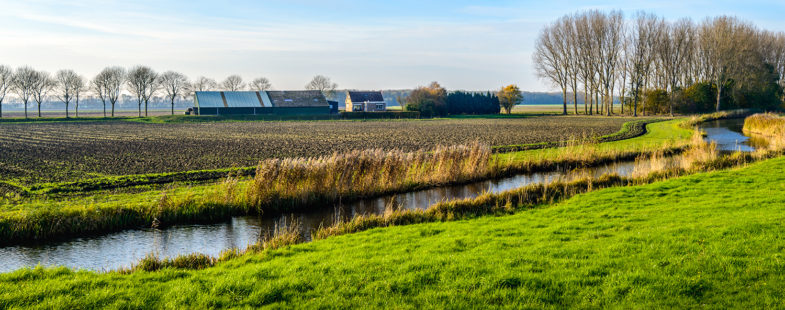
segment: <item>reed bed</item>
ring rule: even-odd
[[[256,175],[247,188],[245,195],[246,202],[254,207],[275,212],[295,210],[312,205],[348,199],[354,199],[421,188],[494,177],[501,170],[498,162],[494,160],[489,146],[478,143],[468,145],[439,147],[432,151],[406,152],[400,150],[386,151],[379,149],[365,150],[323,157],[284,159],[270,159],[261,161],[257,169]]]
[[[785,148],[785,117],[777,114],[769,113],[763,113],[761,114],[755,114],[746,118],[743,129],[745,133],[764,136],[768,143],[768,148],[774,149]]]

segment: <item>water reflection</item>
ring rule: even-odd
[[[73,239],[67,241],[29,246],[17,246],[0,248],[0,273],[38,264],[47,266],[60,265],[79,269],[106,270],[129,266],[150,253],[155,253],[162,258],[197,252],[217,257],[223,249],[243,248],[256,242],[261,234],[271,233],[276,224],[298,220],[303,237],[309,238],[311,231],[323,225],[330,225],[337,219],[346,220],[358,215],[377,214],[383,213],[392,196],[388,196],[329,207],[317,212],[290,214],[277,217],[236,217],[225,223],[206,225],[183,225],[162,230],[154,229],[131,230],[99,236]],[[614,172],[622,176],[629,176],[637,165],[633,162],[621,162],[589,169],[520,175],[507,178],[405,193],[393,196],[396,202],[404,209],[423,209],[439,201],[475,197],[485,192],[501,192],[529,184],[540,183],[557,179],[569,179],[590,176],[596,177]],[[751,151],[759,143],[741,134],[742,120],[708,122],[701,127],[708,135],[706,139],[716,141],[721,150],[732,151],[738,150]]]

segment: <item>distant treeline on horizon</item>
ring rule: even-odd
[[[562,105],[562,94],[555,92],[523,92],[524,99],[523,105]],[[385,101],[388,106],[400,106],[396,98],[400,97],[405,98],[414,89],[404,89],[402,90],[382,90]],[[100,99],[91,97],[80,100],[80,109],[103,109]],[[121,110],[132,109],[135,111],[137,107],[136,99],[129,96],[118,102],[117,108]],[[3,109],[9,111],[23,111],[22,103],[16,98],[3,102]],[[42,110],[62,110],[63,106],[62,102],[55,100],[48,100],[42,104]],[[150,102],[150,108],[169,108],[170,104],[164,97],[155,97]],[[330,100],[334,100],[339,102],[339,107],[344,107],[344,103],[346,98],[346,90],[338,90]],[[175,101],[175,108],[184,109],[193,106],[193,100],[180,100]],[[483,91],[467,91],[474,93],[488,93],[488,89]],[[581,104],[583,99],[578,99]]]

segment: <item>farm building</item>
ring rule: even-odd
[[[347,91],[345,103],[347,112],[351,111],[358,112],[365,112],[386,111],[386,104],[381,91]]]
[[[204,115],[271,114],[281,115],[304,114],[330,114],[330,107],[322,93],[317,90],[312,91],[203,91],[195,92],[193,112],[197,115]]]

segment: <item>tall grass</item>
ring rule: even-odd
[[[765,113],[763,114],[755,114],[746,118],[743,129],[745,133],[764,136],[768,143],[768,148],[773,149],[778,149],[785,148],[785,117],[771,113]]]
[[[297,209],[306,206],[345,199],[352,199],[408,190],[421,187],[464,182],[482,178],[492,177],[500,171],[500,166],[493,159],[490,147],[479,143],[467,145],[446,147],[439,147],[432,151],[406,152],[398,150],[386,151],[379,149],[365,150],[314,158],[272,159],[261,161],[254,178],[246,189],[245,198],[250,205],[266,210],[279,211]]]

